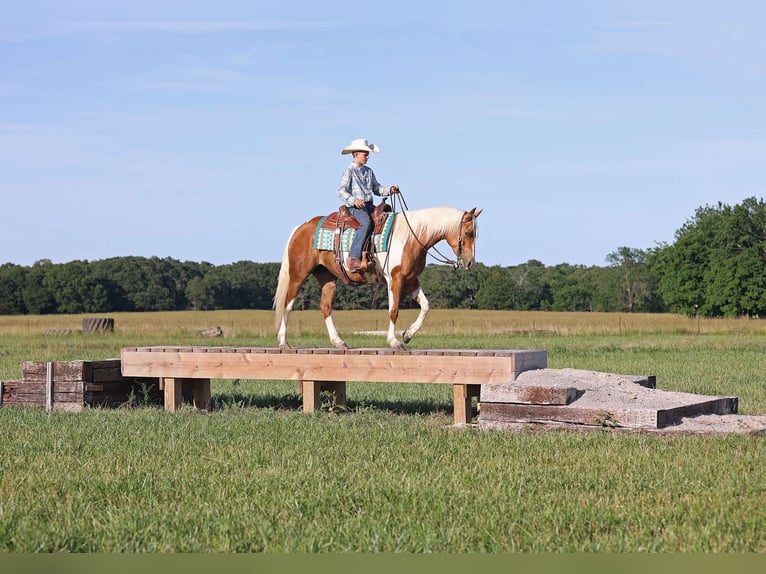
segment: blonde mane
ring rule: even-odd
[[[408,211],[398,215],[403,218],[405,214],[409,227],[404,220],[397,228],[397,234],[410,234],[410,225],[417,236],[422,242],[427,243],[437,237],[441,238],[448,234],[456,232],[461,224],[464,211],[450,207],[437,207],[424,209]]]

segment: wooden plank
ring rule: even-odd
[[[657,425],[659,429],[677,424],[685,417],[709,414],[723,415],[732,414],[736,414],[738,410],[738,397],[717,397],[696,404],[686,405],[682,405],[668,409],[660,409],[657,413]]]
[[[119,381],[124,379],[121,372],[121,363],[119,359],[114,362],[115,364],[98,368],[94,367],[92,371],[92,377],[86,380],[94,383]]]
[[[523,369],[541,368],[547,364],[547,353],[543,351],[512,351],[504,356],[418,355],[373,354],[373,350],[353,350],[340,355],[329,354],[265,353],[204,353],[185,350],[122,350],[122,372],[124,376],[145,377],[167,377],[190,378],[302,380],[325,381],[355,381],[454,384],[498,384],[512,382]]]
[[[577,398],[577,389],[573,387],[551,387],[524,385],[520,385],[516,383],[501,385],[481,385],[480,403],[507,403],[530,404],[561,405],[569,404]]]
[[[323,391],[329,391],[335,394],[335,405],[341,407],[345,407],[347,403],[346,388],[346,383],[343,381],[326,381],[321,383],[320,389]]]
[[[49,361],[46,365],[46,392],[45,396],[46,398],[45,402],[46,410],[52,410],[53,402],[53,363]]]
[[[182,382],[180,379],[172,377],[163,377],[164,387],[164,407],[166,411],[174,412],[182,406]]]
[[[607,401],[601,408],[579,407],[575,403],[565,406],[535,405],[527,405],[504,403],[481,403],[481,419],[490,422],[554,422],[596,426],[616,426],[628,428],[644,428],[657,429],[677,424],[684,417],[708,414],[730,414],[736,412],[737,402],[736,397],[710,397],[700,396],[698,401],[660,409],[656,408],[638,406],[631,408],[620,406],[610,406]]]
[[[53,362],[53,377],[55,382],[72,382],[79,381],[100,382],[104,380],[115,380],[121,378],[120,367],[120,359],[106,359],[108,360],[88,361],[84,360],[58,361]],[[39,361],[24,361],[21,365],[23,379],[30,381],[45,381],[47,376],[47,362]]]
[[[458,425],[470,423],[473,417],[472,412],[472,400],[468,390],[468,385],[454,384],[453,387],[453,398],[454,424]]]
[[[511,423],[528,422],[533,423],[556,422],[592,426],[624,426],[634,428],[656,428],[656,411],[639,410],[628,411],[573,407],[572,405],[565,407],[545,405],[536,405],[501,403],[483,403],[481,405],[481,420],[494,423],[501,422]]]
[[[302,385],[303,391],[303,412],[308,413],[317,411],[321,406],[321,382],[315,381],[304,380]]]
[[[210,379],[195,379],[191,381],[193,386],[193,398],[194,406],[198,409],[205,410],[209,410],[211,398],[211,383]]]

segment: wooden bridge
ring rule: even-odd
[[[248,347],[178,347],[153,346],[121,349],[122,376],[159,378],[166,410],[173,411],[180,407],[182,400],[182,385],[192,385],[195,407],[205,409],[210,406],[210,379],[288,380],[297,381],[303,394],[303,412],[312,412],[319,408],[321,390],[329,390],[335,392],[337,405],[346,404],[346,382],[448,384],[453,386],[455,424],[470,423],[472,416],[471,398],[479,395],[481,385],[512,383],[521,372],[547,367],[547,352],[540,350],[454,350],[423,349],[401,351],[388,348],[337,349],[331,348],[315,348],[284,350],[276,348]]]

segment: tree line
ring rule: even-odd
[[[763,316],[766,312],[766,203],[750,197],[734,207],[723,204],[702,207],[676,233],[675,242],[646,249],[620,247],[607,255],[605,267],[562,264],[547,266],[534,259],[515,266],[486,266],[480,263],[467,271],[440,265],[428,265],[419,278],[432,308],[629,312],[669,312],[706,316]],[[128,256],[92,261],[79,260],[58,264],[43,259],[28,267],[7,263],[0,266],[0,314],[106,313],[111,312],[234,309],[271,309],[279,271],[279,263],[238,262],[216,266],[209,263],[181,261],[170,258]],[[386,285],[351,287],[339,282],[335,302],[336,309],[374,309],[387,307]],[[302,289],[294,309],[317,309],[320,296],[318,284],[310,278]],[[417,303],[405,296],[401,307],[415,307]]]

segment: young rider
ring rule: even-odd
[[[372,169],[366,166],[370,152],[379,152],[379,148],[374,144],[369,144],[366,139],[356,139],[341,151],[343,155],[352,154],[352,162],[343,172],[338,192],[340,199],[359,222],[360,226],[355,235],[351,245],[346,263],[350,272],[359,272],[362,268],[362,250],[364,243],[372,230],[372,221],[370,215],[374,207],[373,194],[382,197],[386,197],[400,192],[398,185],[384,186],[378,182]]]

